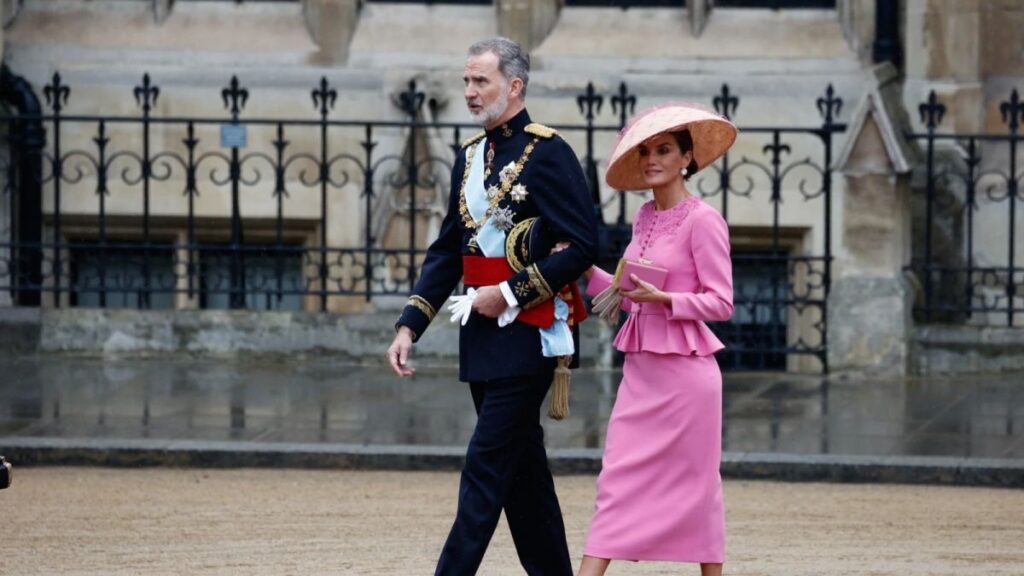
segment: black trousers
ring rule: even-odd
[[[476,574],[503,509],[522,565],[527,574],[541,576],[571,576],[572,571],[561,513],[547,461],[540,421],[540,407],[550,386],[551,373],[540,376],[489,381],[470,385],[478,417],[477,424],[469,444],[461,477],[457,515],[437,565],[435,575],[456,576]]]

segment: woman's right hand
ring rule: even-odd
[[[571,246],[571,243],[567,241],[560,241],[555,244],[552,248],[549,254],[550,255],[560,252],[566,249]]]

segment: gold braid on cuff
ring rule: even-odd
[[[508,232],[505,244],[506,259],[513,272],[517,273],[526,268],[525,260],[528,260],[530,255],[526,250],[528,235],[538,218],[533,216],[518,223]]]
[[[539,295],[522,307],[525,309],[529,309],[551,298],[554,294],[550,287],[535,264],[530,264],[526,269],[530,282]]]
[[[426,315],[428,319],[428,322],[432,321],[436,314],[435,308],[423,298],[417,295],[412,295],[406,303],[407,306],[412,306],[418,309]]]

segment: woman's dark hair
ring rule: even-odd
[[[671,132],[676,141],[682,155],[693,150],[693,143],[691,135],[688,130],[681,130],[683,131]],[[691,158],[691,162],[687,165],[687,174],[684,178],[684,180],[688,180],[697,172],[699,168],[695,160]]]

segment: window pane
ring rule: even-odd
[[[279,252],[269,247],[264,251],[250,251],[240,252],[236,255],[222,247],[201,248],[200,260],[201,278],[200,307],[206,309],[230,309],[232,266],[238,266],[245,298],[245,309],[302,311],[303,307],[302,252],[290,246]]]
[[[730,322],[713,325],[714,330],[727,345],[727,350],[719,357],[722,368],[756,370],[770,370],[785,369],[786,354],[777,351],[787,346],[787,306],[786,301],[788,292],[787,261],[784,253],[734,251],[733,256],[734,312]],[[746,351],[758,349],[767,351],[762,352]]]
[[[836,0],[716,0],[715,6],[719,8],[767,8],[772,9],[803,8],[826,9],[832,9],[836,7]]]
[[[137,243],[106,243],[102,247],[97,243],[76,243],[71,252],[71,305],[82,307],[174,309],[174,291],[176,282],[173,267],[173,247],[169,244],[152,245],[147,251]],[[148,270],[148,291],[146,279]]]

